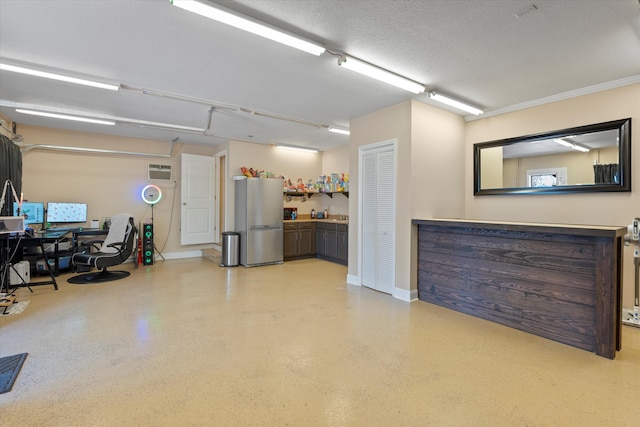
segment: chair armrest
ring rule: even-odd
[[[104,242],[104,240],[98,239],[94,239],[92,240],[84,240],[80,242],[80,246],[83,247],[93,247],[98,252],[100,248],[96,245]]]
[[[108,244],[107,247],[114,247],[118,249],[120,251],[126,246],[126,242],[115,242]]]

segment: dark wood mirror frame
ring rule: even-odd
[[[505,139],[474,144],[474,195],[536,194],[555,194],[601,192],[631,192],[631,118],[618,120],[566,129]],[[485,148],[492,148],[526,142],[532,142],[546,139],[566,137],[608,130],[618,130],[618,147],[619,183],[611,184],[563,185],[548,187],[529,187],[497,188],[481,189],[481,151]]]

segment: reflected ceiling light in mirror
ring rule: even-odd
[[[58,71],[39,69],[39,67],[18,63],[13,64],[4,59],[0,59],[0,70],[18,73],[37,77],[55,80],[107,90],[118,91],[120,87],[119,85],[113,84],[82,78],[66,75],[64,71]]]
[[[318,150],[307,148],[298,147],[282,145],[277,145],[276,148],[281,149],[287,150],[291,150],[303,152],[317,153],[319,151]]]
[[[274,27],[220,6],[209,3],[205,3],[193,0],[170,0],[173,5],[208,18],[234,27],[303,51],[318,56],[325,52],[325,48],[318,44],[288,33]]]
[[[563,146],[582,152],[590,152],[589,148],[583,146],[572,142],[565,139],[557,138],[556,138],[552,140],[554,141],[554,142]]]
[[[425,91],[425,86],[407,78],[368,63],[346,55],[341,55],[338,59],[338,65],[342,67],[367,76],[391,85],[398,87],[416,94],[421,93]]]
[[[430,91],[428,94],[429,98],[442,103],[475,115],[479,115],[483,113],[483,110],[477,108],[456,100],[440,94],[434,91]]]
[[[350,131],[351,130],[338,128],[330,126],[328,127],[328,131],[335,133],[346,135],[350,135]]]
[[[109,125],[114,125],[117,123],[115,121],[76,116],[61,114],[46,112],[31,110],[19,109],[14,110],[19,113],[52,118],[66,120],[83,122],[96,124]]]

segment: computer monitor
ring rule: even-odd
[[[47,212],[46,217],[48,223],[83,223],[87,221],[87,209],[88,207],[86,203],[73,203],[47,202]]]
[[[26,201],[22,203],[22,206],[19,213],[19,203],[14,201],[13,206],[13,216],[23,216],[25,227],[34,224],[43,224],[45,216],[45,206],[43,202],[26,202]]]

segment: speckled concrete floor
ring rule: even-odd
[[[624,426],[637,426],[640,421],[640,330],[628,327],[623,329],[623,349],[612,362],[594,354],[421,302],[406,303],[372,290],[346,285],[346,267],[318,260],[301,260],[280,265],[252,268],[222,268],[204,259],[170,260],[134,270],[128,279],[97,285],[70,285],[61,275],[59,292],[47,287],[20,290],[18,299],[31,301],[23,314],[0,318],[0,356],[24,352],[30,353],[12,391],[0,396],[0,425],[7,426]]]

